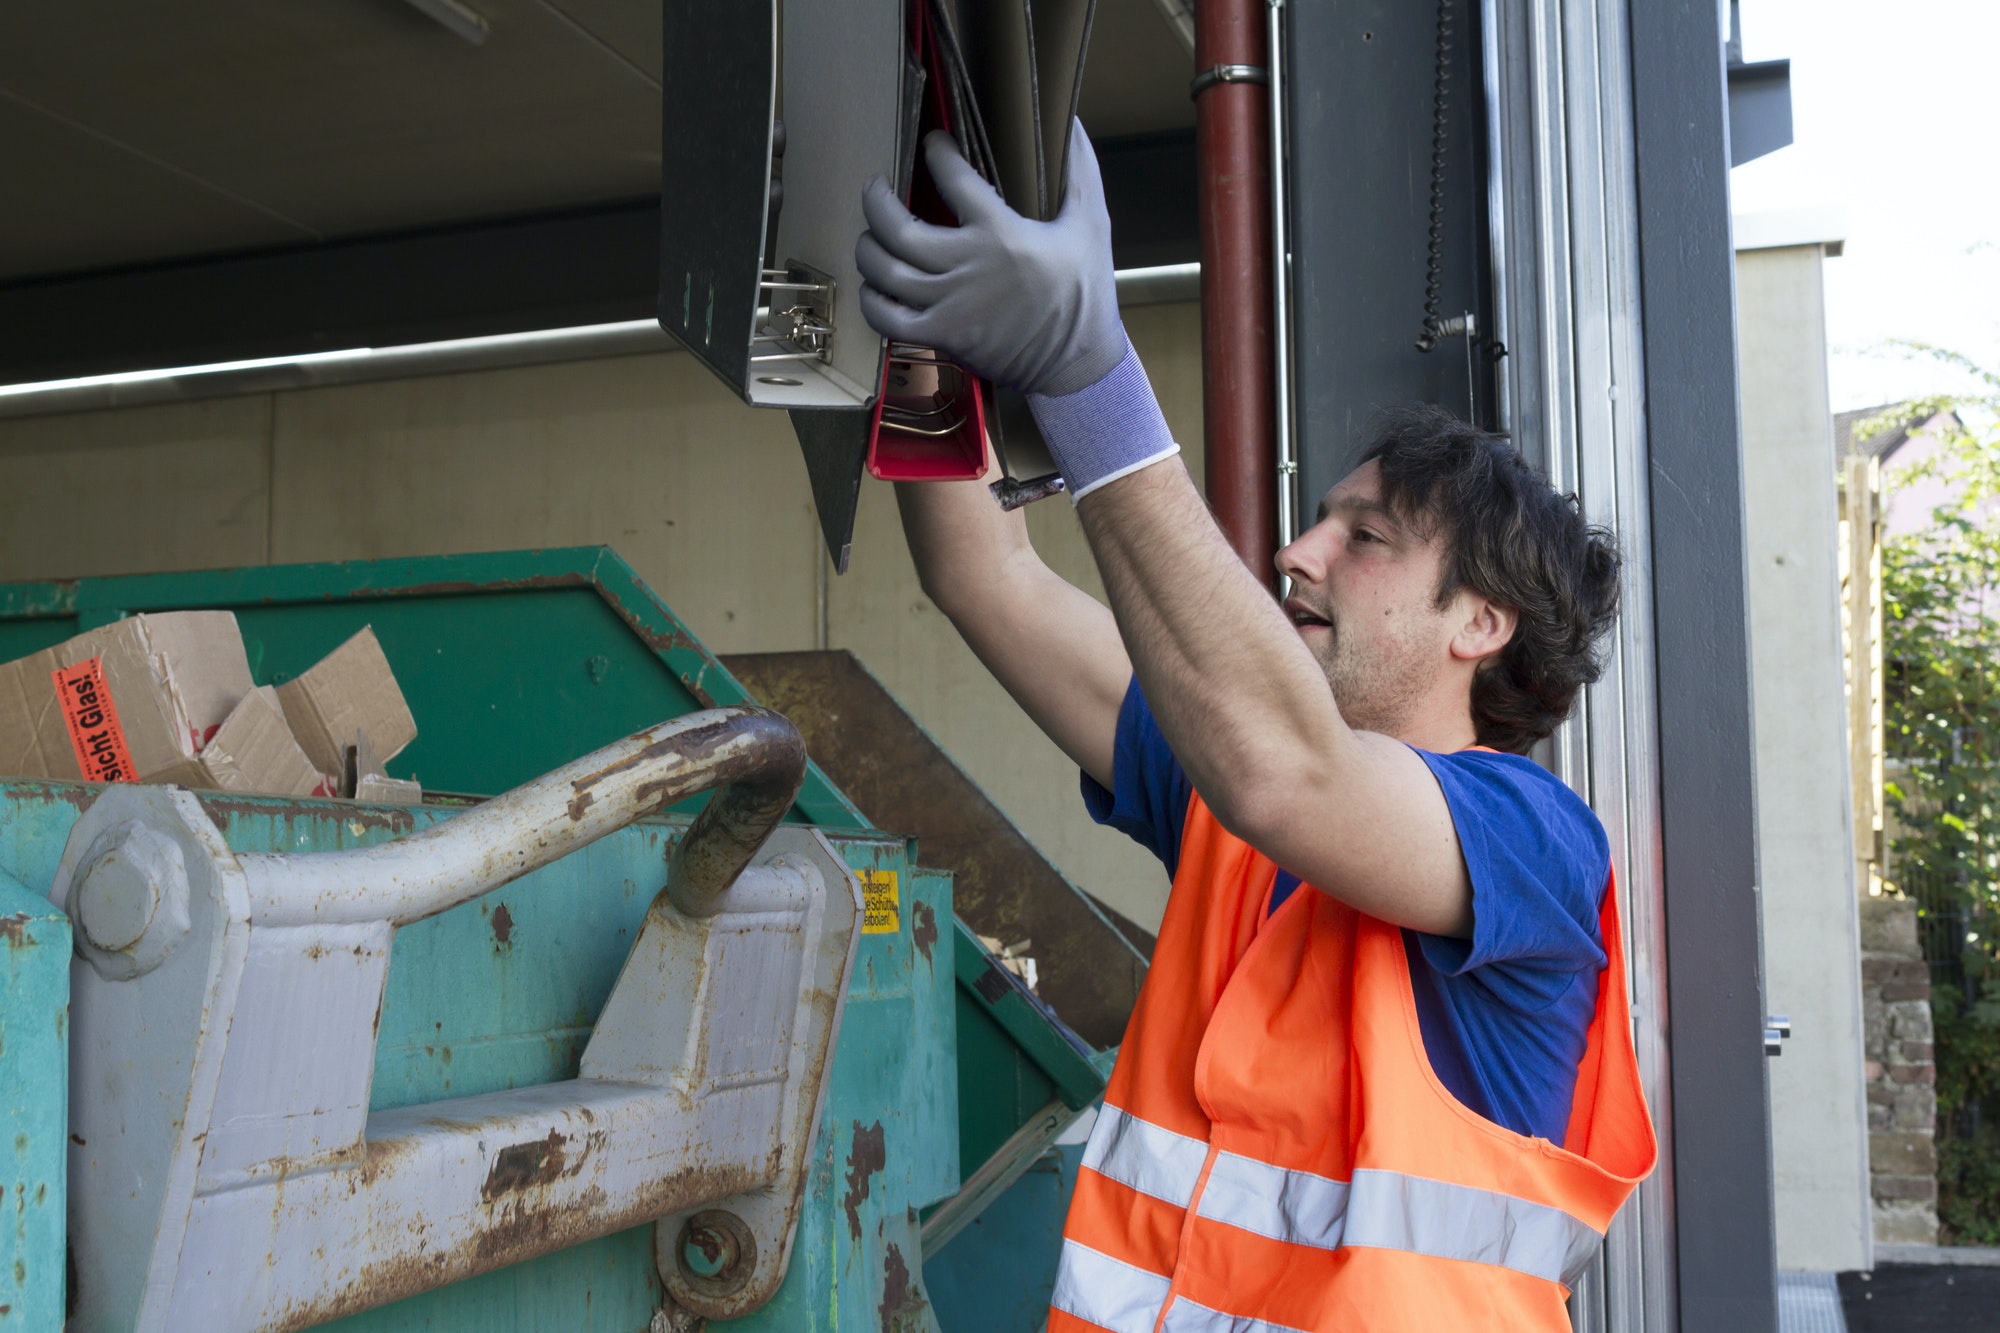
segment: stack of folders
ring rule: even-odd
[[[931,181],[920,150],[921,138],[935,129],[950,133],[966,159],[1017,212],[1041,220],[1053,219],[1064,198],[1068,151],[1095,0],[911,0],[900,150],[910,208],[925,221],[951,226],[956,222]],[[1016,425],[1017,457],[1010,460],[1000,421],[1025,422],[1025,413],[1003,410],[993,388],[932,349],[891,343],[871,428],[867,462],[871,474],[889,480],[971,479],[984,475],[989,465],[987,442],[993,442],[1006,475],[995,491],[1009,507],[1055,490],[1051,477],[1028,475],[1044,459]]]

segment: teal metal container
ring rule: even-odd
[[[453,798],[502,792],[638,729],[701,708],[755,701],[613,551],[585,549],[296,566],[0,586],[0,660],[12,659],[130,613],[215,607],[236,613],[258,684],[278,684],[301,672],[363,625],[372,625],[420,726],[419,738],[390,765],[393,776],[417,778],[436,803],[419,809],[214,795],[202,799],[234,851],[333,851],[380,841],[451,816]],[[952,912],[950,875],[922,868],[914,841],[879,831],[814,766],[790,817],[819,827],[866,883],[895,889],[894,915],[860,941],[787,1282],[767,1307],[728,1326],[755,1330],[936,1329],[920,1226],[978,1173],[1010,1179],[1045,1147],[1023,1131],[1052,1105],[1080,1110],[1100,1095],[1108,1062],[1000,967]],[[486,897],[397,933],[382,1014],[371,1103],[376,1110],[570,1078],[687,813],[635,825]],[[650,1228],[638,1228],[328,1324],[355,1330],[645,1330],[661,1302]],[[44,900],[70,826],[96,790],[81,784],[0,782],[0,876],[0,923],[15,900],[34,905],[40,959],[68,959],[68,925]],[[28,1137],[49,1202],[27,1282],[38,1313],[59,1301],[60,1231],[63,1050],[58,1040],[25,1050],[34,1073],[1,1082],[16,1116],[38,1116]],[[9,993],[0,1073],[12,1074],[16,1021],[60,1021],[68,968],[45,964]],[[1012,1316],[972,1295],[943,1333],[1013,1329]],[[1052,1255],[1010,1275],[1031,1308],[1053,1278]],[[961,1239],[959,1268],[987,1269]],[[938,1268],[955,1285],[986,1281]]]
[[[0,873],[0,1091],[0,1235],[0,1331],[56,1329],[63,1315],[66,1127],[68,1085],[67,1020],[72,930],[68,918],[10,874]]]

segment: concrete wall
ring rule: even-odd
[[[602,543],[617,548],[716,653],[815,648],[823,549],[798,448],[784,415],[743,407],[690,356],[673,352],[0,422],[0,580]],[[1095,828],[1081,812],[1074,769],[988,678],[917,586],[887,485],[866,482],[849,574],[827,580],[827,643],[853,650],[1069,876],[1145,927],[1157,925],[1168,885],[1158,863],[1120,835]],[[1198,307],[1174,304],[1130,308],[1125,317],[1196,477],[1202,475]],[[1101,598],[1102,590],[1069,504],[1056,498],[1028,510],[1036,543],[1056,570]],[[76,497],[90,496],[89,522],[80,521]]]
[[[1857,924],[1841,645],[1835,475],[1826,375],[1821,244],[1739,252],[1737,270],[1757,772],[1758,825],[1767,1007],[1792,1016],[1794,1035],[1769,1065],[1779,1265],[1786,1269],[1845,1270],[1869,1266],[1869,1197]]]

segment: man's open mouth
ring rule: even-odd
[[[1302,628],[1312,626],[1331,627],[1330,620],[1315,613],[1297,599],[1288,599],[1283,605],[1284,611],[1295,625]]]

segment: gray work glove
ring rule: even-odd
[[[879,176],[869,181],[862,193],[868,229],[857,242],[856,262],[865,281],[858,298],[869,324],[892,340],[939,350],[984,378],[1034,395],[1064,396],[1096,383],[1121,363],[1128,347],[1118,308],[1109,227],[1098,164],[1080,123],[1072,122],[1066,197],[1057,219],[1046,223],[1026,219],[1010,208],[964,159],[950,135],[934,130],[923,142],[930,175],[960,226],[931,225],[914,217]]]

